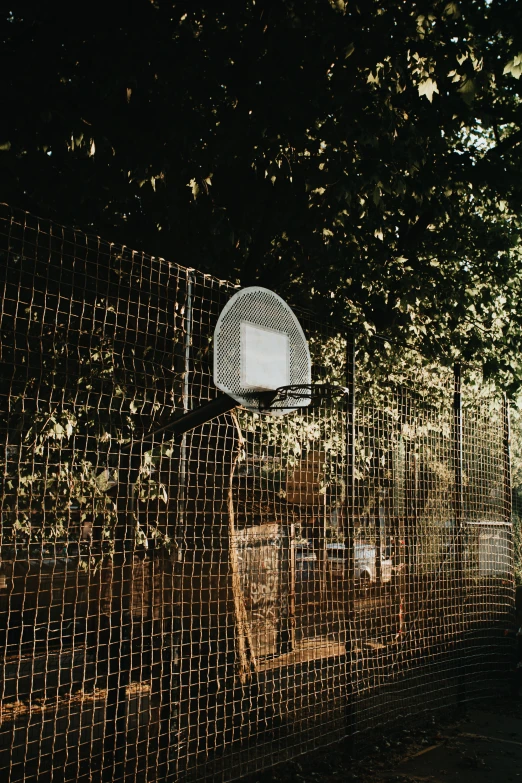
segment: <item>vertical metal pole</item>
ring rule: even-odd
[[[407,588],[407,576],[406,571],[408,567],[407,550],[408,523],[410,490],[409,491],[410,479],[410,451],[411,447],[407,438],[401,434],[401,440],[404,458],[401,486],[403,493],[402,501],[400,506],[397,530],[398,541],[397,558],[397,564],[399,568],[397,584],[397,599],[398,606],[396,639],[401,646],[397,649],[401,650],[404,637],[406,596]],[[402,431],[408,419],[408,398],[405,390],[402,386],[399,393],[399,418]],[[399,662],[403,659],[398,657]]]
[[[192,306],[193,284],[193,276],[191,270],[187,270],[187,299],[185,317],[184,357],[183,397],[182,399],[184,412],[188,412],[190,399],[190,353],[192,342]],[[186,478],[186,436],[184,436],[182,443],[182,464],[180,472],[180,476],[184,482]]]
[[[183,654],[185,629],[183,612],[184,602],[184,580],[183,561],[185,554],[187,519],[187,502],[188,458],[187,435],[185,432],[181,439],[177,512],[175,535],[176,543],[174,569],[174,582],[178,599],[176,605],[173,630],[177,632],[172,642],[178,645],[177,655],[173,653],[172,658],[178,657],[180,659]],[[193,270],[186,270],[186,304],[184,316],[185,324],[184,337],[183,376],[182,404],[185,415],[190,409],[190,379],[192,336],[192,309],[194,278]],[[165,723],[167,723],[165,733],[168,738],[169,756],[171,746],[175,748],[176,743],[170,743],[170,704],[166,721],[164,715],[160,716],[160,733]],[[187,718],[181,710],[177,710],[177,729],[178,737],[182,735],[183,723]],[[182,678],[183,666],[180,662],[178,675],[179,703],[184,692]],[[172,682],[166,686],[169,693],[169,700],[174,697],[171,692]],[[170,757],[166,765],[169,770]],[[167,709],[160,710],[165,713]],[[162,683],[162,688],[167,684]]]
[[[419,609],[416,605],[419,598],[417,582],[416,557],[418,522],[418,459],[417,455],[418,441],[414,402],[405,389],[403,394],[404,406],[403,410],[404,422],[408,423],[414,434],[406,442],[406,464],[405,489],[406,493],[404,536],[404,555],[406,580],[405,585],[405,596],[403,604],[404,616],[409,617]]]
[[[295,526],[292,522],[290,526],[290,565],[289,588],[289,610],[290,632],[290,641],[292,651],[295,647],[295,608],[296,602],[295,597],[296,593],[295,576]]]
[[[454,364],[454,393],[453,406],[454,428],[454,499],[455,531],[454,535],[455,547],[455,561],[454,570],[456,583],[455,588],[455,610],[458,614],[456,621],[456,633],[464,634],[463,614],[464,610],[463,538],[464,511],[463,498],[463,429],[461,364]],[[466,684],[464,667],[465,659],[465,653],[464,638],[457,638],[457,649],[458,653],[457,666],[458,670],[457,689],[457,701],[460,706],[465,699]]]
[[[514,625],[516,621],[517,603],[517,591],[514,584],[513,563],[515,554],[514,550],[513,529],[513,507],[513,498],[511,476],[511,443],[510,410],[509,401],[504,393],[502,410],[503,414],[503,477],[504,481],[503,504],[504,518],[506,522],[506,544],[508,548],[509,562],[511,567],[510,574],[512,586],[509,597],[511,604],[511,620]],[[516,668],[517,663],[516,658],[516,650],[513,650],[514,656],[514,665]]]
[[[119,485],[118,490],[118,523],[116,527],[114,539],[113,570],[110,630],[110,638],[108,648],[108,670],[105,718],[105,733],[104,753],[112,767],[114,780],[124,776],[126,759],[127,695],[127,687],[131,681],[132,657],[132,621],[131,604],[133,561],[135,542],[134,534],[135,522],[134,494],[142,457],[140,441],[133,451],[132,447],[129,454],[120,453],[118,472]]]
[[[506,522],[510,524],[512,517],[512,497],[511,474],[511,439],[510,416],[510,408],[506,393],[503,396],[503,455],[504,489],[504,514]]]
[[[461,372],[461,366],[457,363],[454,367],[454,480],[455,484],[454,503],[454,509],[457,528],[458,530],[462,524],[463,518],[463,482],[462,478],[463,470],[463,430],[462,407]]]
[[[345,607],[346,617],[346,703],[346,712],[347,732],[351,745],[352,755],[355,749],[356,713],[355,698],[356,694],[355,683],[356,666],[354,658],[355,636],[355,551],[354,547],[356,500],[355,471],[356,458],[355,454],[356,432],[356,390],[355,386],[356,372],[356,351],[355,334],[349,333],[346,339],[346,385],[348,392],[346,411],[346,497],[344,526],[345,550],[345,574],[346,596],[347,602]]]
[[[407,523],[406,553],[407,557],[407,578],[406,615],[419,611],[421,607],[418,563],[417,556],[419,516],[418,512],[419,496],[419,479],[418,434],[416,429],[412,452],[409,456],[410,481],[409,504]]]
[[[383,510],[382,499],[384,490],[382,486],[379,485],[377,497],[377,506],[374,519],[375,539],[375,581],[378,588],[380,589],[382,585],[382,555],[383,549],[382,532]]]
[[[182,401],[184,414],[189,411],[190,397],[190,353],[192,342],[192,311],[193,277],[191,270],[186,271],[187,283],[185,318],[184,351],[183,386]],[[178,545],[176,549],[178,562],[182,559],[183,549],[183,540],[185,527],[187,470],[187,435],[183,434],[181,443],[180,456],[178,506],[176,538]]]

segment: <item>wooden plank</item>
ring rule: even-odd
[[[304,640],[297,644],[296,649],[291,652],[271,658],[258,661],[257,671],[264,671],[286,667],[313,660],[345,656],[346,654],[346,648],[344,643],[335,642],[324,637],[317,637],[310,639]]]

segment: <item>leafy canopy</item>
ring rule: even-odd
[[[522,141],[522,8],[516,0],[404,1],[253,0],[191,3],[142,0],[124,7],[117,3],[90,3],[79,20],[71,5],[17,3],[4,23],[3,129],[0,135],[1,198],[13,204],[223,277],[264,284],[342,324],[359,324],[370,337],[376,330],[412,343],[429,355],[482,363],[489,374],[514,389],[521,374],[518,352],[522,321],[519,241],[521,196],[520,145]]]

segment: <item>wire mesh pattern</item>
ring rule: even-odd
[[[0,442],[2,469],[0,595],[0,767],[3,781],[122,780],[130,781],[231,779],[350,734],[354,735],[406,715],[483,695],[509,669],[514,587],[506,404],[478,384],[462,384],[460,374],[421,365],[419,358],[395,354],[386,343],[372,356],[304,313],[299,317],[310,344],[314,381],[348,390],[345,395],[315,395],[312,407],[275,419],[236,408],[181,436],[144,437],[216,395],[211,378],[212,334],[219,314],[236,289],[228,283],[3,207],[0,214],[1,355]]]

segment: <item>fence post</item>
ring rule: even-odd
[[[504,479],[503,505],[504,517],[507,524],[507,544],[509,548],[508,554],[510,558],[512,583],[513,585],[510,596],[511,603],[512,623],[516,624],[517,604],[517,591],[515,580],[514,568],[516,555],[513,525],[513,496],[511,478],[511,442],[510,409],[509,403],[506,393],[503,394],[502,416],[503,432],[503,481]]]
[[[353,755],[355,748],[356,717],[354,676],[356,671],[354,657],[355,623],[355,556],[354,545],[356,498],[355,473],[356,409],[356,390],[355,386],[356,370],[356,344],[354,332],[347,334],[346,343],[346,384],[348,391],[346,410],[346,492],[344,534],[345,542],[345,571],[347,604],[345,608],[347,621],[345,634],[346,658],[346,715],[347,733],[350,743],[350,749]]]
[[[158,684],[160,692],[160,709],[159,736],[167,739],[167,775],[176,752],[176,742],[171,742],[171,734],[175,728],[178,737],[182,737],[184,716],[181,709],[176,710],[177,716],[173,717],[172,701],[175,697],[173,692],[177,689],[177,699],[180,705],[183,700],[182,664],[174,662],[184,654],[184,642],[190,628],[190,623],[184,615],[183,588],[183,560],[185,556],[188,488],[189,454],[188,435],[183,433],[180,445],[179,480],[175,528],[175,546],[173,556],[173,566],[175,593],[173,598],[172,637],[170,655],[167,655],[167,671],[163,671],[166,664],[160,651],[160,660]],[[183,374],[182,399],[183,413],[187,414],[191,409],[191,378],[192,346],[194,270],[188,268],[185,273],[186,287],[186,295],[184,316],[183,357],[182,370]]]
[[[402,394],[402,415],[404,424],[409,425],[414,434],[406,440],[405,459],[405,511],[402,536],[403,544],[404,571],[401,585],[402,623],[408,625],[419,610],[419,572],[417,558],[418,528],[418,454],[418,431],[416,423],[416,412],[412,398],[404,388]]]
[[[134,493],[142,457],[140,443],[139,450],[131,448],[129,454],[121,453],[119,457],[118,476],[118,523],[115,530],[111,590],[111,611],[109,621],[107,691],[105,715],[104,757],[112,767],[114,778],[125,773],[126,749],[126,714],[127,688],[131,680],[132,658],[131,648],[132,642],[132,628],[131,605],[134,540]]]
[[[510,411],[509,402],[504,392],[503,399],[503,462],[504,484],[504,509],[506,522],[511,522],[512,514],[512,498],[511,475],[511,439],[510,416]]]
[[[464,633],[464,624],[463,620],[464,602],[463,538],[464,509],[463,498],[463,424],[462,401],[462,373],[460,364],[454,364],[454,384],[453,407],[454,429],[454,497],[455,532],[454,536],[455,546],[455,609],[458,614],[456,621],[456,627],[457,633]],[[464,702],[466,693],[465,672],[465,650],[464,639],[457,639],[457,702],[460,706]]]

